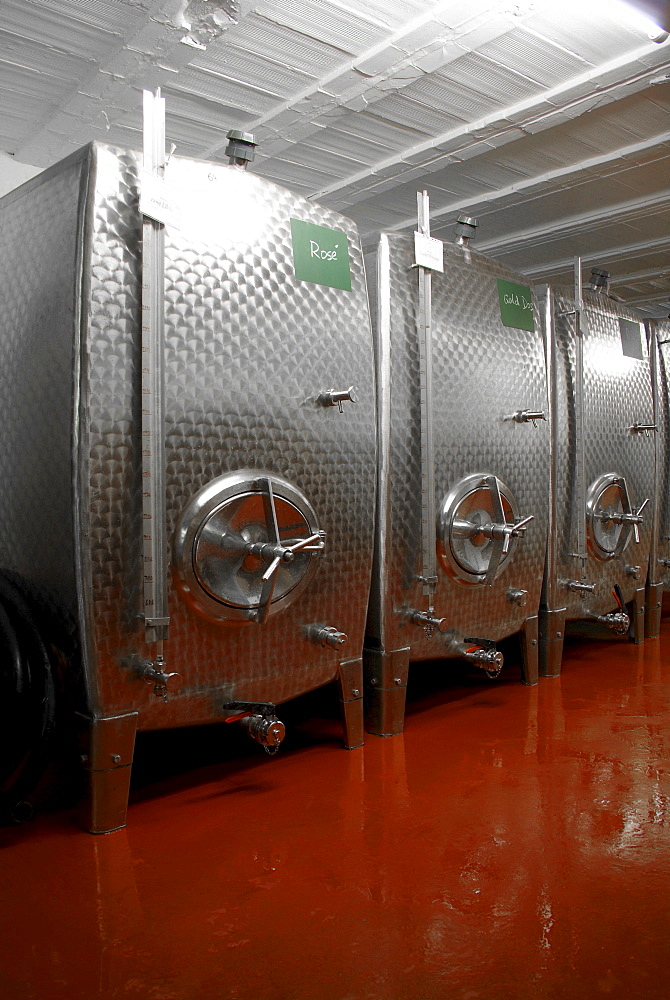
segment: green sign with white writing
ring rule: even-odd
[[[531,291],[529,287],[521,285],[502,279],[497,279],[498,292],[502,322],[505,326],[533,332],[535,327]]]
[[[292,247],[295,275],[297,279],[339,289],[351,291],[350,265],[347,234],[343,231],[291,218]]]

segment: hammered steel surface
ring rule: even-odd
[[[468,474],[496,475],[512,492],[521,517],[535,515],[524,537],[516,540],[514,554],[492,586],[453,579],[438,561],[438,583],[434,601],[435,615],[448,619],[448,631],[427,638],[422,628],[408,621],[407,609],[425,610],[427,603],[418,577],[421,572],[420,384],[417,324],[418,285],[412,238],[383,234],[377,253],[369,256],[368,277],[373,282],[377,266],[376,310],[373,316],[379,393],[380,477],[376,550],[381,572],[374,572],[366,643],[388,651],[409,646],[411,660],[460,655],[451,644],[470,637],[498,640],[520,630],[526,618],[536,614],[540,599],[547,529],[549,458],[548,422],[520,423],[511,418],[522,409],[548,412],[542,335],[536,308],[534,333],[502,325],[496,278],[524,282],[504,266],[464,247],[444,247],[444,274],[433,273],[432,284],[435,495],[437,511],[449,490]],[[511,588],[528,591],[525,608],[513,603],[507,596]]]
[[[221,718],[221,705],[228,700],[284,701],[335,678],[340,661],[361,656],[373,544],[375,429],[372,347],[362,256],[354,223],[237,168],[172,158],[166,175],[182,208],[181,230],[166,229],[165,337],[167,508],[169,538],[191,497],[212,479],[240,468],[267,470],[287,479],[306,495],[327,535],[326,551],[309,589],[297,603],[260,626],[239,629],[210,622],[188,606],[170,581],[169,610],[172,622],[165,650],[167,669],[181,674],[182,690],[165,704],[136,674],[140,656],[151,660],[156,648],[144,643],[141,584],[140,337],[141,221],[138,209],[138,154],[97,145],[92,147],[90,224],[83,257],[86,286],[82,359],[82,459],[78,473],[82,494],[81,535],[89,544],[82,561],[82,602],[91,608],[91,671],[100,688],[90,687],[91,709],[98,716],[139,710],[139,728],[156,728]],[[296,280],[293,271],[290,216],[346,231],[349,241],[352,287],[350,292]],[[350,638],[340,652],[312,644],[304,637],[303,626],[318,623],[335,627]],[[360,402],[339,408],[317,406],[315,399],[322,391],[354,385]],[[71,395],[71,333],[65,359]]]
[[[77,325],[81,206],[79,191],[87,157],[80,152],[0,200],[0,429],[0,571],[10,573],[28,594],[40,602],[52,621],[58,622],[59,642],[72,652],[76,644],[77,596],[73,518],[72,452],[74,437],[74,409],[76,373],[73,364],[73,340]]]
[[[658,353],[658,366],[656,383],[654,387],[657,403],[658,428],[656,439],[658,465],[657,476],[657,493],[658,511],[656,537],[656,565],[650,568],[650,582],[662,582],[667,590],[670,586],[670,435],[670,322],[650,320],[649,325],[654,327]]]
[[[583,298],[588,330],[584,337],[584,392],[585,486],[587,491],[597,478],[609,474],[625,477],[633,507],[638,508],[645,499],[654,497],[654,436],[630,431],[635,423],[653,424],[653,412],[648,352],[639,314],[599,293],[584,291]],[[556,474],[554,497],[555,563],[548,559],[547,572],[554,603],[548,602],[548,611],[567,608],[567,619],[586,619],[591,614],[605,614],[617,608],[611,589],[618,582],[626,602],[632,600],[636,589],[645,583],[651,535],[652,513],[649,505],[644,511],[639,544],[634,543],[631,530],[623,553],[607,561],[596,557],[592,545],[587,543],[586,562],[577,558],[577,499],[575,491],[576,456],[575,447],[575,304],[572,290],[552,289],[557,411],[552,431]],[[620,318],[640,325],[641,360],[623,355],[619,322]],[[567,588],[566,581],[583,580],[597,588],[583,597]],[[637,578],[630,573],[633,566],[639,566]],[[543,300],[550,293],[542,291]]]

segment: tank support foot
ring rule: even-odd
[[[662,582],[647,585],[645,596],[645,636],[649,638],[658,638],[660,634],[662,602],[663,592],[664,586]]]
[[[540,676],[551,677],[560,675],[561,669],[566,617],[566,609],[549,610],[541,608],[539,614],[539,652],[538,663]]]
[[[79,822],[86,831],[96,834],[110,833],[125,826],[138,713],[129,713],[115,717],[94,719],[79,716],[80,730],[81,759],[87,773],[87,791]]]
[[[343,730],[344,744],[347,749],[353,749],[362,746],[364,742],[363,703],[363,671],[362,658],[341,662],[338,671],[338,680],[340,695],[340,702]]]
[[[522,660],[521,669],[521,679],[524,684],[531,686],[538,684],[539,668],[539,651],[538,647],[539,637],[539,620],[537,615],[526,619],[520,635]]]
[[[630,623],[629,636],[630,641],[636,644],[643,644],[645,636],[645,588],[641,587],[636,590],[632,601],[629,606]]]
[[[369,733],[380,736],[391,736],[403,733],[410,647],[387,653],[373,649],[364,649],[365,696],[366,728]]]

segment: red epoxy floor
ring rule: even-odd
[[[295,712],[292,746],[271,761],[253,745],[234,741],[235,759],[216,729],[142,738],[127,831],[96,838],[76,830],[70,811],[41,816],[25,827],[0,830],[0,986],[2,1000],[70,1000],[235,998],[239,1000],[497,1000],[540,998],[659,1000],[670,997],[670,761],[670,621],[665,619],[662,638],[639,648],[617,640],[568,642],[562,677],[525,689],[511,666],[496,685],[447,665],[413,667],[410,711],[404,737],[369,740],[363,752],[339,750],[336,719],[323,716],[331,701],[314,699]]]

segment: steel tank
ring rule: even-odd
[[[656,427],[655,436],[655,481],[652,530],[645,600],[645,636],[652,638],[659,637],[660,629],[663,591],[670,586],[670,481],[668,463],[668,443],[670,439],[670,407],[669,392],[670,360],[670,320],[646,320],[647,337],[651,369],[653,400],[653,421]]]
[[[166,171],[177,220],[160,227],[139,215],[141,155],[93,143],[1,200],[2,338],[0,568],[29,597],[57,649],[67,695],[78,714],[90,790],[85,825],[96,833],[124,825],[135,732],[237,718],[270,751],[283,735],[273,706],[338,679],[347,747],[363,743],[362,650],[373,549],[376,446],[373,353],[362,253],[354,223],[241,168],[172,157]],[[164,325],[157,353],[149,354],[144,337],[152,315]],[[164,248],[147,263],[147,224],[161,231]],[[167,544],[152,566],[146,549],[162,532]],[[159,275],[152,312],[149,266]],[[158,613],[151,594],[163,587],[164,606]]]
[[[594,268],[591,284],[582,291],[579,267],[575,288],[545,288],[540,291],[551,381],[552,495],[549,541],[540,620],[540,673],[549,677],[560,673],[566,622],[587,622],[644,641],[645,585],[652,532],[655,439],[649,356],[641,316],[607,294],[606,272]]]
[[[537,682],[537,621],[546,544],[549,479],[549,441],[546,382],[542,335],[534,295],[517,273],[471,249],[461,232],[462,245],[445,245],[439,257],[444,272],[432,271],[428,316],[412,237],[382,233],[378,246],[366,251],[376,351],[378,428],[380,454],[375,558],[365,650],[367,728],[370,732],[388,736],[403,730],[406,686],[410,660],[466,658],[495,678],[500,671],[503,658],[495,643],[520,631],[523,651],[523,679],[530,684]],[[425,327],[431,329],[426,351]]]

